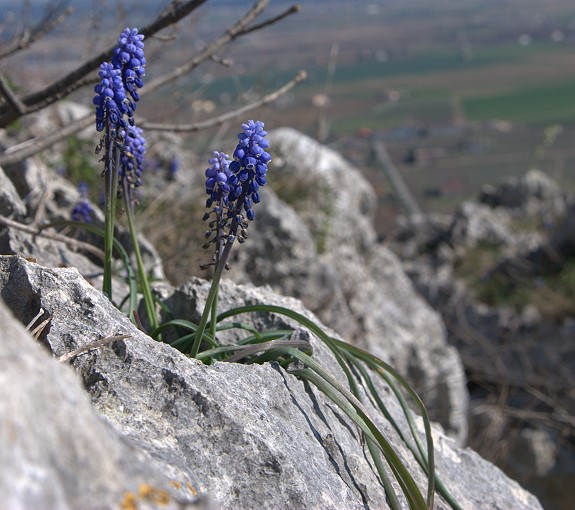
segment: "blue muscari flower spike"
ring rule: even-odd
[[[215,151],[209,162],[211,166],[205,171],[207,196],[206,207],[212,210],[204,215],[205,222],[212,217],[209,223],[210,229],[205,233],[206,241],[204,249],[214,244],[216,249],[212,263],[202,266],[204,268],[211,264],[218,265],[222,260],[226,268],[230,249],[236,239],[241,243],[246,241],[248,222],[254,219],[253,205],[260,202],[259,188],[266,184],[267,167],[272,158],[264,149],[269,147],[263,122],[251,120],[241,126],[243,130],[238,136],[239,142],[233,154],[233,161],[230,162],[227,154]]]
[[[139,96],[136,89],[143,86],[142,78],[145,74],[146,59],[143,51],[144,45],[143,41],[144,37],[136,28],[125,28],[118,40],[118,45],[115,50],[111,62],[115,69],[121,70],[122,81],[133,101],[128,101],[130,109],[129,116],[135,108],[135,102],[139,101]]]
[[[106,118],[108,119],[113,131],[120,127],[124,127],[123,115],[129,111],[125,101],[126,97],[125,91],[121,76],[121,71],[117,69],[110,63],[105,62],[100,65],[99,76],[102,80],[95,87],[96,96],[94,97],[93,102],[96,106],[96,126],[98,131],[103,131]]]
[[[136,28],[126,28],[119,37],[117,46],[114,51],[111,63],[105,62],[101,64],[99,74],[101,81],[95,87],[96,95],[92,101],[96,106],[96,126],[98,131],[103,131],[106,117],[109,121],[113,132],[120,128],[126,129],[127,125],[123,118],[125,114],[128,118],[128,123],[133,125],[133,113],[136,107],[136,102],[140,99],[136,89],[143,86],[142,77],[146,74],[144,69],[146,62],[143,49],[144,45],[143,41],[144,37]]]
[[[129,189],[132,190],[141,185],[142,182],[141,177],[144,166],[145,142],[143,135],[143,130],[135,126],[130,125],[124,130],[120,131],[120,135],[123,140],[123,149],[120,158],[120,167],[118,176],[119,180],[126,179]]]
[[[228,205],[228,197],[230,190],[229,186],[227,182],[231,175],[229,167],[230,163],[230,159],[228,155],[222,152],[214,151],[213,156],[207,161],[211,166],[205,171],[206,181],[206,192],[209,196],[206,203],[206,207],[209,208],[214,204]]]
[[[252,204],[260,202],[259,188],[267,183],[266,176],[268,165],[272,157],[265,151],[269,146],[269,141],[264,137],[268,134],[264,129],[264,122],[251,120],[242,125],[242,132],[238,134],[239,142],[233,154],[234,161],[230,165],[231,176],[229,180],[230,192],[230,200],[236,200],[244,198],[242,205],[248,220],[253,220],[255,216]],[[241,215],[241,210],[235,212]]]
[[[81,196],[80,200],[74,207],[71,213],[71,220],[76,221],[87,223],[91,223],[94,211],[91,205],[87,200],[88,192],[88,185],[84,182],[80,182],[78,188]]]

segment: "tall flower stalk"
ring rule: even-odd
[[[214,251],[212,261],[204,267],[214,265],[214,273],[206,303],[190,352],[191,357],[197,356],[210,316],[214,334],[217,312],[217,298],[219,283],[235,241],[242,243],[247,239],[248,222],[255,218],[254,205],[260,202],[259,187],[266,185],[266,174],[271,157],[265,150],[269,146],[263,122],[250,120],[242,125],[242,131],[238,135],[239,140],[231,161],[227,154],[215,151],[209,162],[211,166],[206,171],[206,192],[208,196],[206,207],[211,210],[204,215],[204,220],[208,222],[209,228],[205,235],[206,239],[205,248],[213,247]]]
[[[140,284],[150,325],[154,330],[157,326],[153,299],[139,248],[133,213],[135,200],[134,191],[141,183],[145,145],[142,130],[135,126],[134,111],[139,100],[138,89],[142,87],[145,73],[144,36],[135,28],[127,28],[121,33],[111,61],[101,64],[99,73],[100,81],[95,88],[96,94],[93,101],[96,107],[96,129],[104,132],[102,141],[105,185],[105,223],[104,234],[105,254],[103,292],[112,300],[112,261],[115,223],[118,197],[122,198],[137,264]]]

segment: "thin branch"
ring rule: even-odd
[[[57,130],[52,134],[28,140],[22,144],[19,144],[20,148],[16,146],[11,147],[4,152],[0,157],[0,166],[14,164],[24,160],[52,146],[56,143],[72,135],[94,123],[94,114],[91,113],[84,116],[65,127]]]
[[[257,0],[250,10],[238,21],[223,34],[204,47],[204,49],[187,63],[178,67],[171,72],[148,83],[145,89],[142,89],[142,95],[150,92],[187,74],[205,61],[210,59],[221,47],[238,37],[244,35],[249,30],[248,26],[267,6],[269,0]]]
[[[19,230],[33,235],[42,237],[67,244],[69,246],[74,249],[82,250],[92,254],[104,261],[104,253],[96,247],[88,243],[60,234],[45,231],[40,227],[32,227],[9,219],[2,216],[0,216],[0,225]]]
[[[74,10],[69,6],[63,11],[55,17],[54,16],[58,11],[59,6],[56,6],[53,10],[48,12],[46,16],[34,27],[23,31],[18,38],[13,41],[8,47],[0,51],[0,60],[9,56],[32,45],[36,41],[44,36],[62,23]]]
[[[83,63],[77,68],[62,78],[39,91],[27,95],[22,98],[22,102],[27,108],[28,113],[37,111],[61,99],[84,84],[83,79],[91,72],[98,68],[101,63],[110,59],[116,46],[116,44],[105,51]],[[190,0],[183,3],[172,3],[171,7],[162,12],[153,22],[140,30],[145,37],[149,37],[166,27],[176,23],[208,0]],[[20,117],[15,112],[5,108],[0,108],[0,128],[7,125]]]
[[[26,107],[12,90],[9,86],[5,79],[3,74],[0,74],[0,91],[6,100],[6,101],[19,116],[23,116],[26,112]]]
[[[290,6],[287,10],[272,18],[270,18],[258,24],[253,25],[247,29],[244,33],[245,34],[256,31],[263,28],[267,26],[275,23],[290,15],[297,13],[301,10],[301,5],[297,4],[293,4],[295,5]]]
[[[44,314],[44,311],[41,307],[40,309],[36,316],[30,321],[26,327],[26,330],[30,331],[32,327],[40,317]]]
[[[57,361],[64,362],[69,361],[75,357],[88,351],[97,348],[101,347],[115,341],[128,339],[133,337],[130,335],[125,334],[121,335],[108,336],[91,342],[70,352],[59,357]]]
[[[252,31],[247,26],[266,6],[269,0],[258,0],[254,5],[235,25],[205,47],[203,51],[192,59],[189,63],[179,67],[170,73],[147,84],[141,91],[140,96],[145,95],[170,82],[188,73],[211,56],[223,46],[236,38]],[[93,122],[93,114],[88,114],[56,132],[45,136],[26,141],[24,146],[20,148],[12,147],[7,150],[0,157],[0,166],[14,164],[34,155],[62,140],[87,127]],[[201,122],[199,129],[222,123],[217,120],[215,122],[207,121]],[[291,9],[280,15],[284,17],[298,11]],[[259,25],[265,26],[276,20],[280,19],[276,16],[269,23],[265,22]],[[3,119],[0,115],[0,126]]]
[[[160,131],[183,132],[191,132],[196,131],[210,127],[221,125],[248,112],[257,108],[271,103],[275,101],[280,97],[306,78],[306,72],[302,70],[289,82],[275,91],[254,102],[237,109],[207,120],[191,124],[170,124],[152,123],[144,122],[139,124],[143,129]]]

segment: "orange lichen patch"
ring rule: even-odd
[[[177,490],[180,490],[181,488],[181,483],[174,480],[173,480],[169,482],[170,486],[171,486]]]
[[[167,505],[170,501],[170,497],[166,490],[156,488],[148,484],[142,483],[139,487],[139,496],[143,499],[161,505]]]
[[[138,504],[138,498],[134,493],[130,492],[126,492],[120,506],[122,510],[137,510]]]
[[[198,491],[192,486],[190,482],[187,482],[187,488],[190,490],[194,497],[198,495]]]

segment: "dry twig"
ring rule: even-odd
[[[168,124],[145,122],[139,124],[143,129],[150,130],[178,132],[189,132],[196,131],[210,127],[221,125],[228,121],[238,117],[254,109],[271,103],[275,101],[280,97],[306,78],[306,72],[302,70],[289,82],[275,91],[254,102],[237,109],[215,117],[202,121],[190,124]]]
[[[85,77],[100,66],[102,62],[110,59],[114,51],[115,45],[105,51],[83,63],[77,68],[60,79],[41,90],[28,94],[21,99],[21,103],[25,106],[25,113],[31,113],[42,109],[65,97],[85,84]],[[139,31],[147,37],[151,36],[162,29],[177,22],[189,14],[207,0],[190,0],[186,2],[174,2],[150,24]],[[4,105],[0,109],[0,127],[5,127],[23,115]]]
[[[120,340],[128,339],[133,336],[125,334],[123,335],[119,335],[109,336],[96,340],[74,350],[66,354],[59,357],[58,361],[63,362],[67,362],[75,357],[88,351],[97,348],[101,347],[115,341]]]
[[[248,26],[267,6],[269,0],[257,0],[250,10],[228,30],[210,43],[198,54],[187,63],[175,69],[171,72],[147,84],[140,94],[145,95],[168,83],[190,72],[206,60],[210,59],[221,47],[238,37],[272,24],[300,10],[296,4],[279,15],[264,21],[258,25]],[[54,133],[27,141],[21,148],[11,147],[0,156],[0,166],[14,164],[34,155],[62,140],[87,127],[93,122],[93,114],[88,114]],[[305,72],[301,71],[292,81],[256,102],[224,115],[192,125],[181,131],[194,131],[221,124],[257,107],[271,102],[289,90],[297,83],[305,79]],[[88,61],[60,81],[65,85],[70,82],[74,84],[75,88],[80,84],[84,85],[88,81],[84,76],[111,55],[112,49]],[[177,7],[172,7],[160,15],[156,21],[140,31],[147,36],[151,35],[162,28],[179,20],[185,10],[182,5]],[[27,105],[28,111],[36,111],[67,95],[67,93],[59,97],[50,96],[49,103],[37,107],[33,110],[29,110],[31,102],[37,101],[36,96],[25,97],[22,101]],[[191,5],[194,4],[194,9],[204,1],[197,0],[193,2],[186,2],[185,6],[191,11]],[[0,126],[4,125],[3,113],[0,107]],[[153,124],[142,123],[142,127],[153,129]],[[48,94],[47,89],[37,93],[38,97]]]

